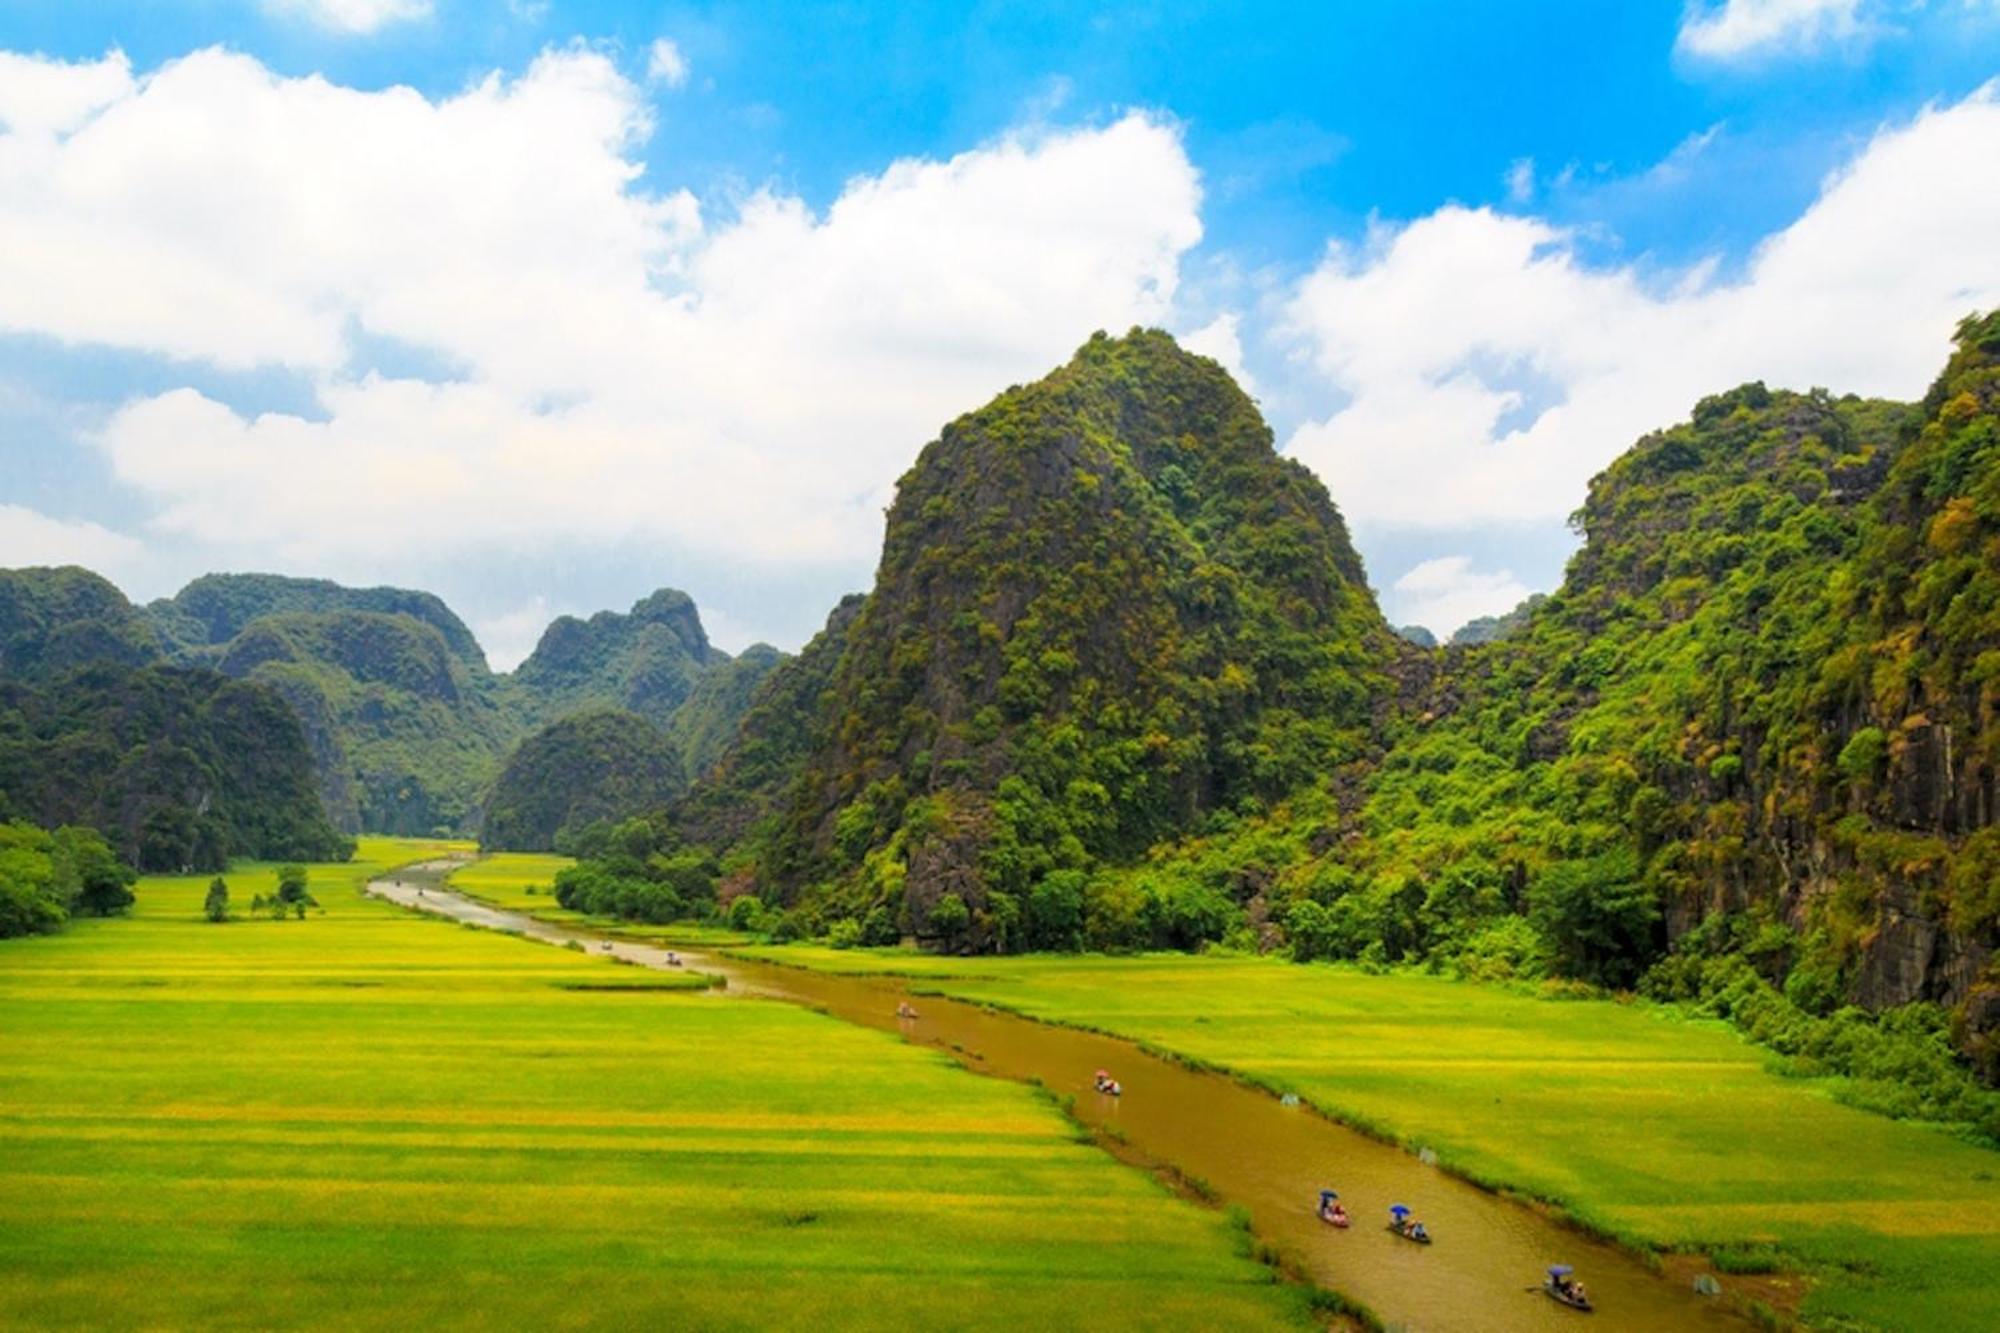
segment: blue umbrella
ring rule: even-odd
[[[1329,1201],[1338,1198],[1337,1191],[1330,1189],[1322,1189],[1320,1192],[1320,1200],[1323,1205]]]
[[[1400,1218],[1410,1213],[1412,1210],[1405,1205],[1399,1203],[1391,1206],[1390,1212]]]
[[[1567,1276],[1574,1271],[1571,1265],[1563,1264],[1554,1264],[1549,1266],[1548,1272],[1553,1277]]]

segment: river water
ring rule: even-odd
[[[838,1018],[943,1049],[976,1070],[1019,1081],[1038,1081],[1059,1096],[1073,1097],[1076,1117],[1128,1144],[1132,1156],[1201,1181],[1223,1201],[1247,1208],[1253,1231],[1324,1287],[1367,1305],[1393,1329],[1480,1331],[1566,1329],[1588,1320],[1596,1328],[1634,1331],[1743,1328],[1744,1321],[1718,1301],[1665,1278],[1614,1246],[1594,1241],[1533,1209],[1482,1191],[1400,1150],[1237,1082],[1146,1054],[1131,1043],[931,996],[911,997],[896,979],[837,976],[678,949],[686,966],[727,980],[721,995],[762,997],[809,1005]],[[438,887],[415,866],[405,879],[376,880],[369,892],[410,907],[556,945],[580,942],[593,954],[657,969],[669,966],[663,948],[593,935],[487,905]],[[1598,1309],[1591,1315],[1565,1309],[1541,1293],[1538,1285],[1548,1263],[1574,1264]],[[1424,1247],[1390,1234],[1386,1208],[1397,1201],[1413,1208],[1436,1240]],[[1318,1221],[1314,1209],[1322,1187],[1337,1189],[1355,1222],[1343,1232]],[[1092,1078],[1099,1067],[1110,1070],[1124,1087],[1121,1098],[1095,1093]],[[897,1006],[907,998],[919,1016],[899,1019]]]

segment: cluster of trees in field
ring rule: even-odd
[[[710,917],[716,908],[719,867],[711,854],[689,846],[653,820],[636,817],[620,822],[599,821],[565,838],[563,850],[584,859],[558,874],[553,888],[559,905],[574,911],[653,923]]]
[[[128,911],[136,899],[131,889],[137,875],[93,829],[67,825],[50,831],[22,822],[0,823],[0,938],[57,931],[74,916],[110,916]]]

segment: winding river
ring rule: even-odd
[[[808,1005],[838,1018],[943,1049],[974,1070],[1020,1081],[1038,1081],[1059,1096],[1073,1097],[1076,1117],[1109,1137],[1120,1156],[1200,1181],[1221,1200],[1247,1208],[1253,1231],[1317,1283],[1368,1306],[1393,1329],[1498,1331],[1575,1328],[1581,1319],[1606,1329],[1638,1331],[1744,1327],[1745,1322],[1721,1302],[1665,1277],[1615,1246],[1592,1240],[1535,1209],[1484,1192],[1392,1147],[1245,1085],[1146,1054],[1131,1043],[930,996],[910,997],[897,979],[836,976],[677,949],[686,966],[724,977],[723,996],[755,996]],[[371,883],[369,892],[405,906],[558,946],[578,942],[597,955],[655,969],[669,966],[665,949],[566,928],[473,900],[437,886],[447,866],[427,866]],[[1598,1307],[1594,1316],[1568,1310],[1540,1293],[1540,1275],[1550,1262],[1573,1263]],[[1385,1221],[1390,1202],[1407,1203],[1426,1223],[1436,1242],[1424,1247],[1390,1234]],[[1337,1188],[1354,1217],[1353,1229],[1340,1232],[1318,1221],[1313,1210],[1321,1186]],[[1098,1067],[1111,1070],[1124,1086],[1122,1098],[1097,1094],[1091,1082]],[[906,998],[918,1016],[897,1017]]]

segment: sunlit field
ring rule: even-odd
[[[269,866],[229,875],[236,920],[217,926],[201,919],[207,877],[143,880],[132,918],[79,922],[60,935],[0,943],[0,1327],[532,1326],[796,1328],[855,1322],[894,1327],[1255,1327],[1299,1319],[1301,1299],[1244,1256],[1228,1224],[1088,1146],[1028,1089],[962,1072],[944,1057],[791,1006],[709,995],[696,977],[658,976],[575,953],[415,916],[359,894],[370,871],[443,848],[369,840],[357,865],[313,867],[312,890],[324,909],[302,921],[247,919],[248,900],[274,883]]]
[[[2000,1155],[1929,1126],[1897,1122],[1836,1103],[1827,1084],[1771,1074],[1765,1054],[1716,1022],[1692,1021],[1652,1005],[1551,999],[1437,978],[1223,956],[940,958],[899,951],[839,951],[796,945],[742,951],[772,960],[841,970],[909,972],[916,986],[1132,1037],[1242,1074],[1416,1146],[1430,1146],[1462,1173],[1559,1202],[1588,1222],[1638,1244],[1723,1250],[1754,1265],[1762,1248],[1779,1243],[1820,1276],[1806,1309],[1903,1329],[2000,1329]]]

